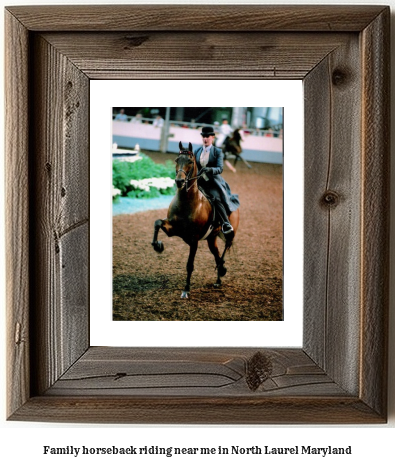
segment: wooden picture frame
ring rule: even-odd
[[[7,325],[7,415],[9,420],[114,423],[220,423],[243,424],[384,423],[387,418],[387,349],[389,237],[389,7],[378,6],[80,6],[7,7],[6,12],[6,107]],[[305,179],[304,332],[302,349],[236,348],[127,348],[89,347],[89,289],[89,82],[96,79],[207,79],[207,66],[212,68],[210,79],[303,79],[305,98]]]

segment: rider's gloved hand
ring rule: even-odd
[[[200,173],[212,174],[213,172],[213,168],[207,167],[203,167],[200,171]]]

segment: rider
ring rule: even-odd
[[[240,205],[238,195],[232,194],[229,185],[220,175],[223,170],[223,155],[221,150],[213,145],[215,134],[213,127],[208,126],[202,128],[201,134],[203,143],[203,146],[198,148],[195,153],[198,170],[200,175],[207,176],[199,179],[199,184],[215,205],[222,223],[222,233],[227,234],[232,232],[233,228],[228,219],[229,214],[237,209]]]
[[[226,140],[231,135],[232,131],[232,129],[229,124],[227,119],[223,119],[221,125],[219,129],[219,134],[215,145],[221,149]]]

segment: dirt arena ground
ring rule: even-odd
[[[166,247],[162,253],[155,252],[151,245],[155,219],[166,217],[167,209],[154,210],[128,215],[113,216],[113,319],[120,321],[130,320],[149,321],[260,321],[282,321],[283,239],[283,196],[282,165],[251,163],[251,170],[242,162],[238,162],[236,174],[225,167],[222,175],[229,184],[233,193],[239,194],[241,203],[240,212],[240,223],[233,247],[226,257],[227,273],[220,288],[213,288],[216,277],[215,263],[205,241],[201,242],[195,259],[195,269],[192,277],[190,298],[186,300],[179,298],[186,279],[186,264],[190,248],[178,237],[168,238],[161,230],[159,237]],[[174,155],[146,152],[157,162],[173,159]],[[220,249],[224,245],[220,239]]]

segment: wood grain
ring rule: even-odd
[[[17,111],[28,109],[29,92],[28,71],[28,31],[12,16],[5,11],[6,48],[5,63],[5,90],[6,94],[5,107],[5,134],[6,138],[5,153],[6,175],[5,183],[6,211],[6,270],[7,274],[6,285],[7,329],[7,412],[12,413],[28,400],[30,393],[30,358],[29,353],[30,341],[29,334],[30,320],[29,315],[30,311],[29,232],[29,185],[28,148],[29,138],[27,113]]]
[[[33,397],[12,416],[12,420],[33,421],[87,423],[133,423],[156,424],[160,423],[181,424],[320,424],[382,424],[383,420],[357,397],[290,397],[276,397],[265,399],[248,398],[235,400],[231,397],[222,397],[218,398],[208,397],[197,398],[193,396],[161,398],[155,397],[114,397],[110,396],[97,398],[89,395],[82,397],[71,396],[59,397]]]
[[[311,33],[262,33],[186,32],[142,32],[121,33],[75,33],[66,35],[50,33],[44,35],[46,41],[68,58],[91,79],[244,79],[302,79],[325,57],[347,40],[349,33],[324,33],[314,37]],[[212,64],[208,72],[208,63]]]
[[[384,8],[380,6],[360,6],[357,13],[355,6],[311,6],[301,5],[263,6],[255,5],[241,6],[183,5],[182,8],[174,5],[148,6],[103,5],[99,6],[66,5],[62,6],[46,6],[8,7],[9,11],[17,17],[30,31],[64,31],[66,26],[67,31],[166,31],[200,31],[204,28],[208,31],[212,30],[223,31],[362,31]]]
[[[304,80],[306,93],[313,98],[306,103],[305,126],[306,145],[305,158],[306,169],[305,190],[305,251],[315,255],[305,257],[304,277],[305,281],[305,300],[304,333],[306,350],[329,375],[351,393],[358,393],[359,324],[361,251],[359,241],[361,222],[360,186],[361,174],[360,122],[361,114],[359,97],[361,76],[361,66],[359,58],[359,39],[356,35],[325,58]],[[317,279],[313,284],[310,279]],[[317,311],[324,313],[317,316]]]
[[[328,168],[331,152],[331,106],[330,93],[331,87],[329,57],[325,57],[319,65],[310,72],[304,81],[304,87],[305,95],[315,97],[305,101],[305,156],[304,206],[308,223],[304,224],[304,252],[311,256],[304,256],[304,312],[303,343],[307,353],[314,359],[320,367],[326,368],[326,357],[327,291],[328,247],[328,237],[330,214],[330,209],[320,203],[327,189]],[[315,278],[315,282],[308,281]]]
[[[131,423],[381,423],[386,421],[386,377],[388,302],[389,100],[389,9],[385,7],[229,6],[214,7],[101,6],[11,7],[6,10],[7,216],[7,320],[8,420]],[[89,80],[101,78],[272,79],[304,79],[305,94],[305,273],[304,346],[300,349],[231,348],[187,349],[89,348]],[[209,31],[201,31],[201,17],[207,18]],[[209,77],[204,73],[207,67],[217,70]]]
[[[363,48],[363,67],[365,71],[363,78],[362,154],[363,164],[362,184],[363,188],[363,207],[362,244],[361,248],[363,254],[361,272],[362,283],[361,314],[361,376],[360,397],[367,403],[384,414],[387,410],[387,401],[383,393],[387,388],[388,317],[389,305],[389,260],[390,170],[390,78],[390,42],[386,33],[389,29],[390,16],[388,9],[366,28],[362,34]]]
[[[31,210],[35,214],[30,226],[35,235],[32,244],[32,257],[36,274],[33,281],[34,325],[32,332],[36,346],[32,364],[38,372],[33,382],[35,393],[42,393],[81,356],[89,344],[89,290],[88,286],[89,258],[88,226],[89,212],[89,102],[86,98],[89,92],[88,79],[65,57],[40,36],[31,41],[32,52],[37,59],[31,81],[32,99],[35,116],[30,126],[33,134],[32,151],[35,164],[31,170],[32,198]]]
[[[268,396],[280,396],[286,392],[288,396],[305,396],[312,388],[315,395],[335,395],[344,396],[344,391],[301,350],[288,349],[278,350],[259,350],[271,367],[261,367],[259,373],[263,378],[255,389],[249,385],[249,377],[248,366],[252,356],[252,351],[248,349],[217,350],[213,349],[179,349],[178,351],[154,348],[147,349],[125,348],[104,348],[97,347],[89,349],[76,365],[67,371],[45,395],[83,395],[87,393],[97,396],[107,394],[110,388],[115,395],[177,396],[184,395],[221,397],[219,396],[250,397],[254,394]]]

